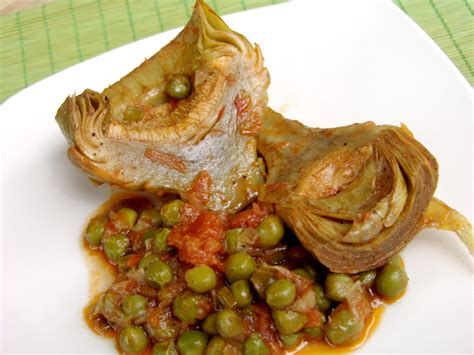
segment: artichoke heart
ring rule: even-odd
[[[268,168],[268,178],[259,198],[276,205],[276,210],[295,233],[305,247],[321,262],[334,272],[355,273],[379,267],[404,247],[420,229],[424,214],[433,196],[437,184],[438,168],[436,160],[411,134],[407,129],[386,125],[378,126],[371,122],[329,129],[309,128],[296,121],[289,120],[268,108],[263,115],[263,127],[257,136],[259,153],[264,157]]]
[[[58,111],[56,119],[70,146],[68,152],[70,160],[88,174],[92,180],[123,189],[161,192],[186,193],[199,175],[205,173],[210,177],[212,197],[208,205],[211,209],[233,212],[240,209],[256,197],[258,184],[263,181],[262,172],[257,162],[256,141],[254,135],[261,126],[261,115],[268,100],[266,91],[270,80],[258,45],[252,46],[246,38],[231,30],[203,1],[198,0],[190,20],[178,36],[156,54],[120,80],[100,93],[90,90],[67,98]],[[179,99],[167,93],[167,82],[177,76],[188,78],[191,85],[190,92]]]

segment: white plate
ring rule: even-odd
[[[261,45],[272,79],[270,91],[271,107],[311,125],[336,126],[371,120],[381,123],[406,123],[418,139],[439,159],[440,179],[436,195],[466,215],[471,217],[472,155],[471,90],[466,81],[435,44],[404,14],[388,1],[334,1],[301,1],[254,10],[225,17],[232,27]],[[71,166],[66,157],[66,143],[54,119],[56,110],[67,95],[89,87],[99,91],[125,74],[168,42],[178,32],[174,30],[120,48],[66,70],[32,86],[8,100],[1,108],[2,196],[2,336],[2,352],[115,352],[112,341],[95,336],[83,322],[82,311],[88,299],[88,273],[78,238],[87,216],[109,196],[107,187],[94,188],[79,170]],[[408,290],[402,301],[387,308],[379,327],[360,352],[472,352],[472,290],[473,270],[471,257],[453,234],[430,230],[421,233],[403,252],[410,281]]]

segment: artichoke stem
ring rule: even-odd
[[[472,231],[472,227],[468,219],[458,212],[448,206],[443,202],[437,198],[433,197],[429,204],[422,221],[422,228],[433,228],[455,232],[468,249],[471,255],[474,255],[474,241]]]

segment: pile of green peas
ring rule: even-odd
[[[183,204],[182,200],[176,199],[167,203],[159,210],[153,207],[144,209],[139,213],[134,209],[127,207],[122,207],[116,211],[112,212],[107,216],[99,216],[92,219],[87,226],[85,234],[85,238],[91,248],[97,248],[101,249],[112,264],[119,264],[127,254],[132,254],[134,251],[128,234],[132,231],[142,234],[143,243],[150,239],[151,250],[158,252],[169,251],[170,247],[166,243],[166,238],[170,232],[170,228],[179,223],[180,215],[180,210]]]
[[[263,297],[257,294],[251,278],[262,262],[248,250],[256,249],[266,251],[281,245],[285,232],[281,219],[274,214],[264,218],[254,230],[255,238],[250,242],[244,237],[246,231],[240,227],[226,231],[224,245],[227,256],[221,271],[204,264],[191,266],[181,273],[160,256],[169,253],[176,255],[175,250],[167,244],[167,238],[173,227],[180,223],[180,212],[184,203],[178,199],[165,203],[161,209],[149,208],[138,210],[124,206],[106,216],[100,216],[91,220],[86,230],[85,238],[91,247],[101,249],[109,262],[119,266],[119,270],[124,272],[129,269],[120,269],[122,262],[135,253],[145,251],[135,268],[142,271],[145,284],[159,292],[175,282],[185,282],[186,290],[174,298],[170,307],[171,315],[189,327],[175,338],[158,341],[149,334],[143,324],[134,322],[144,317],[151,307],[157,306],[147,296],[137,293],[124,296],[118,309],[131,322],[119,331],[117,337],[121,349],[128,354],[137,354],[150,348],[153,355],[169,354],[181,354],[185,355],[239,353],[244,355],[271,354],[271,349],[261,336],[249,328],[248,318],[252,313],[252,305],[264,302],[269,306],[280,344],[285,349],[293,349],[304,339],[311,342],[326,340],[335,346],[344,345],[356,340],[366,325],[346,308],[337,307],[344,303],[347,293],[357,281],[372,292],[386,299],[394,299],[403,294],[408,282],[400,257],[394,257],[384,267],[354,275],[332,273],[310,260],[301,260],[300,265],[286,264],[283,257],[281,265],[290,268],[293,273],[312,282],[316,307],[323,315],[324,324],[313,327],[304,327],[308,320],[303,313],[290,309],[298,297],[297,286],[294,281],[284,278],[273,279],[265,289]],[[130,235],[132,231],[142,236],[139,245],[133,245]]]
[[[371,270],[352,275],[333,273],[324,270],[325,277],[320,277],[315,279],[304,269],[297,269],[293,271],[301,276],[313,279],[313,289],[316,299],[316,304],[319,309],[326,317],[327,322],[322,329],[317,329],[317,335],[320,336],[324,335],[327,341],[336,346],[347,345],[356,340],[362,333],[365,327],[364,320],[358,319],[344,304],[346,297],[348,291],[353,287],[355,282],[359,282],[364,287],[369,290],[372,295],[380,297],[384,300],[390,301],[398,298],[405,292],[408,282],[408,278],[404,269],[402,260],[399,256],[395,256],[388,261],[386,265],[378,269]],[[307,328],[303,332],[308,333]]]

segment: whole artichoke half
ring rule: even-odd
[[[115,187],[131,190],[163,191],[179,193],[187,192],[198,175],[204,172],[209,176],[211,196],[208,206],[213,209],[232,211],[238,210],[256,196],[258,183],[263,181],[256,159],[256,141],[253,135],[261,126],[261,114],[267,102],[266,90],[269,84],[269,74],[263,63],[263,58],[258,45],[252,46],[246,38],[230,29],[203,1],[197,0],[191,19],[179,35],[156,54],[119,81],[100,93],[88,89],[80,95],[68,97],[59,109],[56,119],[70,146],[68,153],[70,160],[88,174],[92,180],[99,183],[106,182]],[[166,83],[173,74],[183,74],[192,80],[192,91],[188,98],[177,100],[166,94]],[[131,111],[136,119],[130,120],[124,119]]]
[[[257,135],[259,153],[264,157],[268,168],[268,178],[259,198],[276,205],[276,210],[308,250],[322,263],[334,272],[355,273],[375,268],[382,265],[392,256],[400,251],[423,226],[431,226],[457,231],[472,253],[472,228],[466,219],[439,201],[432,198],[437,184],[438,168],[436,160],[411,134],[406,127],[378,126],[371,122],[329,129],[309,128],[296,121],[287,119],[268,108],[263,115],[263,127]],[[444,219],[448,223],[440,223]]]

